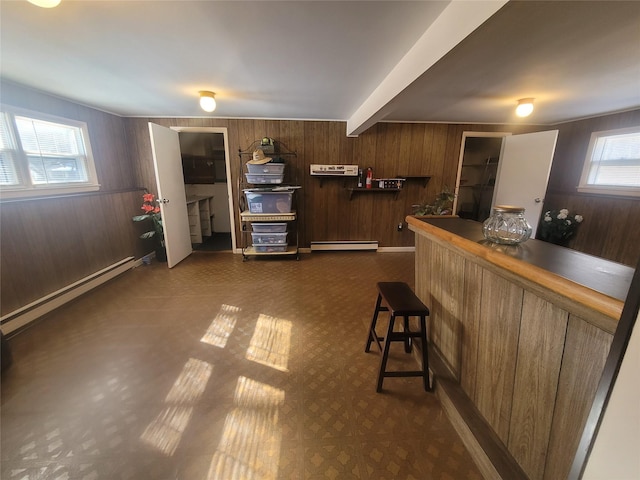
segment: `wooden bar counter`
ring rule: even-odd
[[[436,389],[445,409],[486,478],[559,480],[567,477],[588,415],[634,271],[629,267],[537,240],[530,240],[518,246],[497,245],[483,239],[481,223],[457,218],[424,218],[409,216],[406,220],[415,233],[416,257],[416,293],[431,310],[429,329]]]

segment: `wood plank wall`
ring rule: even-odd
[[[592,132],[612,130],[640,125],[640,109],[627,112],[557,125],[552,128],[560,129],[543,210],[566,208],[585,217],[574,239],[569,242],[569,247],[590,254],[635,267],[640,257],[640,198],[607,196],[579,193],[575,190],[578,185]]]
[[[2,205],[0,237],[0,243],[2,247],[0,283],[3,316],[46,295],[56,291],[130,256],[141,256],[154,248],[142,249],[144,241],[137,238],[141,231],[142,224],[135,224],[130,220],[140,207],[142,190],[131,190],[33,201],[13,202]]]
[[[407,229],[398,233],[397,226],[412,209],[411,205],[432,200],[444,186],[454,187],[462,131],[507,131],[518,133],[541,130],[541,127],[506,125],[440,124],[378,124],[356,138],[347,138],[345,122],[213,119],[209,118],[177,119],[167,118],[152,120],[166,126],[219,126],[228,128],[235,199],[240,168],[237,152],[263,136],[271,136],[299,153],[294,173],[302,187],[299,204],[301,222],[300,245],[307,248],[311,241],[334,240],[378,240],[381,246],[404,247],[413,245],[415,235]],[[128,255],[142,256],[150,247],[136,238],[142,226],[130,223],[130,216],[138,211],[139,187],[156,193],[147,119],[118,117],[18,85],[2,81],[2,103],[87,122],[103,197],[84,196],[68,199],[3,202],[0,210],[2,253],[0,265],[1,311],[3,315],[63,286],[71,279],[77,280]],[[636,199],[602,198],[573,193],[591,131],[608,129],[640,124],[639,111],[559,125],[560,132],[546,206],[564,206],[581,212],[586,220],[573,244],[573,248],[634,266],[640,256],[640,242],[629,240],[638,238],[640,208]],[[396,200],[389,194],[357,196],[350,201],[342,180],[321,181],[308,175],[310,163],[339,163],[372,166],[376,177],[393,177],[399,174],[433,176],[425,189],[418,183],[408,183]],[[96,246],[97,238],[111,245],[102,251]],[[82,245],[82,253],[74,250]]]
[[[144,241],[137,238],[145,226],[132,222],[131,217],[139,212],[142,191],[137,188],[136,179],[125,140],[124,124],[121,118],[8,83],[2,82],[2,103],[36,111],[86,122],[89,128],[91,145],[101,186],[100,191],[92,194],[41,199],[3,201],[0,207],[0,294],[1,314],[5,315],[129,256],[140,256],[146,252]]]
[[[591,132],[640,125],[640,110],[629,112],[551,126],[452,124],[422,124],[378,123],[356,138],[347,138],[345,122],[213,119],[201,118],[125,119],[130,148],[134,153],[139,182],[153,190],[155,185],[147,125],[149,120],[165,126],[228,127],[232,167],[231,175],[237,203],[237,184],[240,168],[237,152],[264,136],[272,137],[298,153],[293,176],[303,188],[297,198],[301,221],[300,246],[308,247],[311,241],[362,240],[378,240],[381,246],[392,247],[413,246],[413,238],[407,229],[398,233],[397,226],[407,214],[412,213],[412,205],[432,200],[444,186],[454,187],[462,135],[464,131],[504,131],[516,134],[556,128],[560,131],[544,208],[569,208],[585,215],[585,221],[569,247],[634,267],[640,257],[640,242],[628,242],[627,238],[640,238],[640,203],[636,198],[606,197],[575,193]],[[325,164],[357,164],[365,168],[371,166],[376,177],[393,177],[397,175],[431,175],[432,179],[424,189],[419,182],[408,182],[396,200],[390,195],[360,195],[350,199],[345,187],[353,184],[354,180],[345,181],[338,179],[323,181],[309,176],[309,165],[314,163]]]
[[[346,137],[346,123],[342,122],[171,118],[155,119],[127,118],[125,122],[129,138],[130,150],[134,153],[141,184],[153,189],[155,183],[147,122],[152,121],[163,126],[202,127],[228,127],[229,150],[231,155],[234,202],[238,202],[238,179],[241,174],[241,166],[237,151],[246,149],[256,140],[268,136],[280,142],[299,155],[289,163],[290,175],[295,182],[303,187],[297,194],[297,208],[300,219],[300,247],[309,247],[311,241],[377,240],[382,247],[399,247],[414,246],[413,234],[406,229],[399,233],[396,228],[412,210],[412,206],[427,201],[432,202],[444,186],[454,189],[463,131],[509,131],[516,133],[531,131],[531,127],[498,125],[470,125],[379,123],[356,138]],[[392,194],[355,195],[350,199],[348,188],[355,186],[355,178],[321,179],[309,175],[309,164],[357,164],[363,168],[372,167],[375,177],[386,178],[402,175],[428,175],[432,177],[426,188],[418,181],[407,182],[402,192],[395,198]],[[236,209],[236,232],[240,241],[239,223]]]

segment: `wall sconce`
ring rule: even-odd
[[[51,8],[55,7],[60,4],[61,0],[27,0],[31,3],[39,7],[46,8]]]
[[[518,100],[518,104],[516,108],[516,115],[520,117],[526,117],[530,115],[533,111],[534,107],[533,106],[534,98],[525,98]]]
[[[213,112],[216,108],[215,93],[208,91],[199,91],[200,99],[200,106],[204,111],[209,112]]]

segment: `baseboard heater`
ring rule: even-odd
[[[134,257],[128,257],[88,276],[78,281],[66,286],[0,318],[0,323],[4,335],[11,333],[68,302],[132,268],[135,264]]]
[[[376,251],[378,248],[378,241],[315,241],[317,242],[311,241],[311,251],[343,251],[347,250],[370,251]]]

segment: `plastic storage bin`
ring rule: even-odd
[[[287,223],[255,223],[251,222],[253,232],[260,233],[282,233],[287,231]]]
[[[286,252],[288,247],[286,246],[288,245],[254,245],[253,247],[257,253],[271,253]]]
[[[253,174],[284,174],[285,163],[278,163],[256,164],[252,164],[246,163],[248,173]]]
[[[257,184],[281,184],[283,180],[284,174],[257,174],[245,173],[246,178],[248,183]]]
[[[259,245],[287,245],[287,233],[258,233],[252,232],[252,241],[254,246]]]
[[[274,192],[268,191],[260,192],[244,190],[248,205],[249,212],[254,214],[271,213],[291,213],[291,207],[293,191]]]

